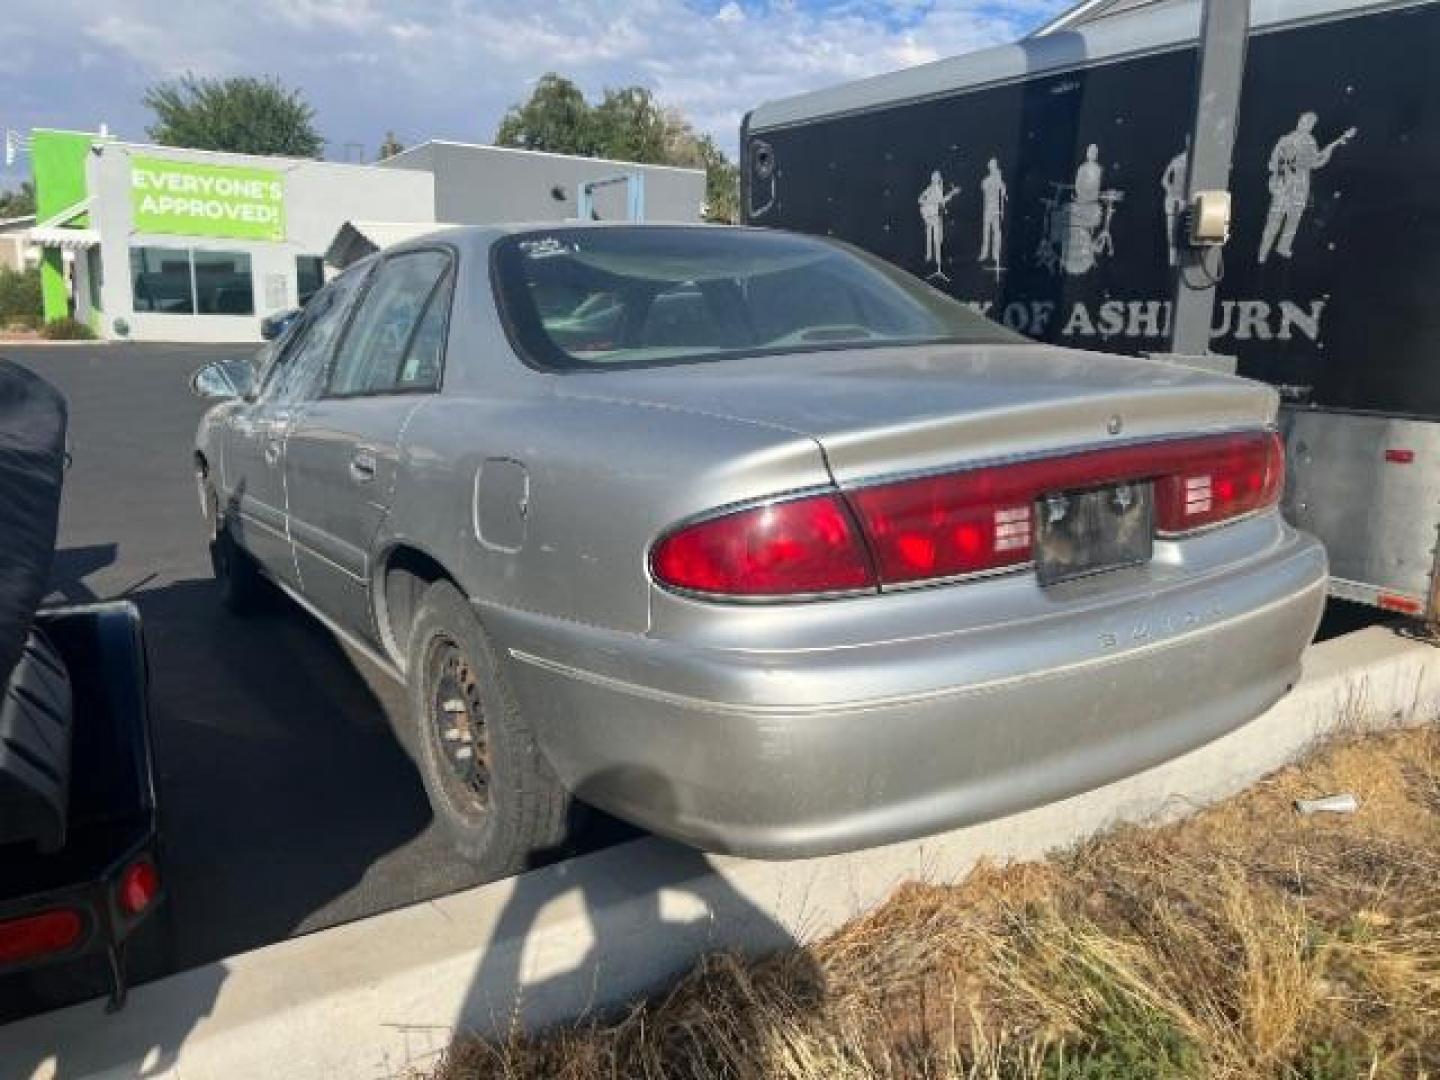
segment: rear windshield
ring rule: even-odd
[[[515,343],[528,363],[548,368],[634,367],[830,349],[929,343],[1021,343],[1024,339],[908,274],[854,248],[831,241],[764,230],[691,227],[638,227],[606,229],[554,229],[510,236],[496,243],[494,258],[497,297]]]

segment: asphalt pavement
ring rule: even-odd
[[[391,730],[404,705],[401,689],[287,601],[270,613],[243,619],[225,613],[213,586],[191,463],[194,431],[205,405],[187,389],[190,373],[211,360],[248,355],[250,346],[98,345],[0,346],[0,354],[41,374],[67,395],[72,464],[66,479],[51,600],[131,598],[144,618],[151,672],[152,721],[170,901],[165,920],[135,943],[133,962],[137,978],[149,978],[478,883],[434,826],[418,775]],[[82,968],[0,980],[0,1020],[100,992],[102,971]]]

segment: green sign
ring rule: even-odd
[[[131,160],[131,189],[134,232],[276,241],[285,239],[284,186],[281,172],[258,168],[201,164],[159,158],[134,156]]]

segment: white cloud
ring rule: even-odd
[[[92,126],[103,117],[123,136],[141,138],[148,118],[139,102],[146,84],[181,73],[274,75],[301,88],[316,107],[321,130],[337,145],[359,141],[373,148],[388,128],[410,143],[430,137],[488,140],[507,106],[525,96],[539,75],[553,70],[573,78],[592,96],[608,86],[642,83],[733,152],[742,115],[760,102],[1009,40],[1068,4],[1063,0],[697,0],[550,0],[541,5],[502,0],[190,0],[180,9],[167,0],[9,0],[6,66],[0,68],[0,126]],[[78,40],[84,47],[67,52],[52,43]]]

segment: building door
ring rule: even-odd
[[[299,412],[287,441],[286,478],[290,511],[290,525],[304,596],[345,629],[375,643],[379,638],[371,618],[374,544],[393,492],[402,452],[400,441],[408,419],[439,389],[445,331],[449,312],[452,256],[447,251],[426,249],[389,256],[380,264],[335,355],[324,391]]]

